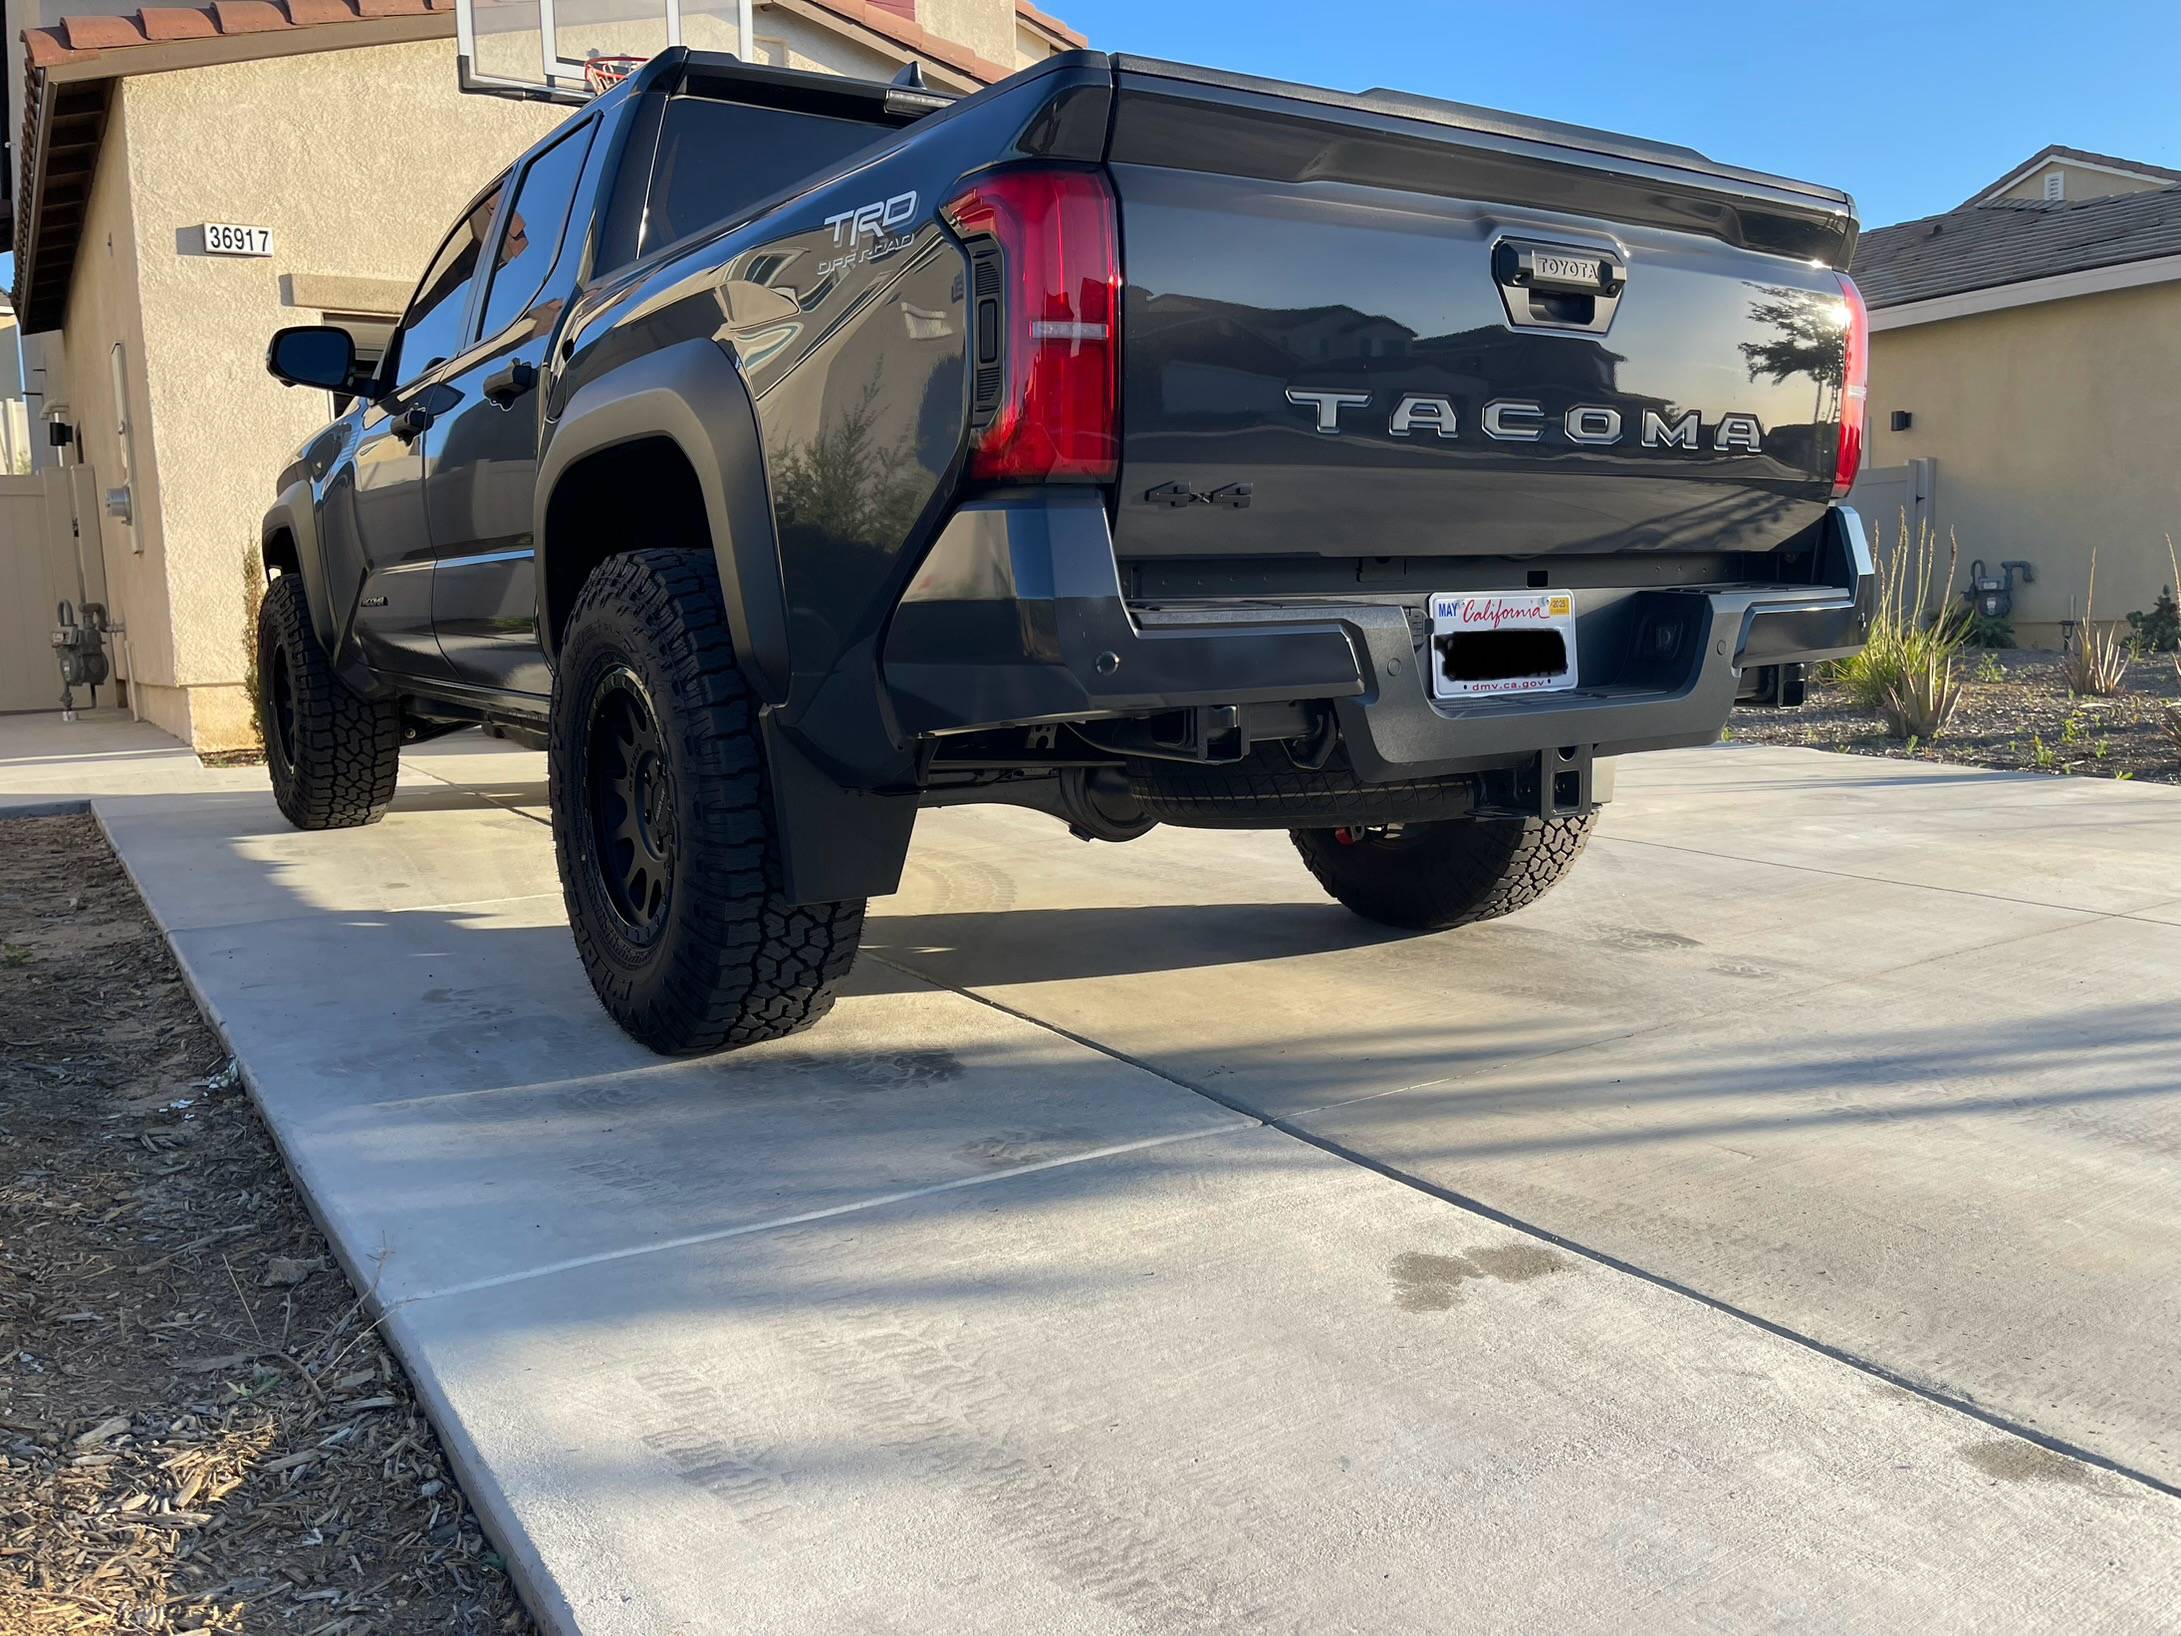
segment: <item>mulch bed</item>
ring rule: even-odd
[[[2114,698],[2075,697],[2066,690],[2056,653],[2038,650],[1970,651],[1956,662],[1968,680],[1963,701],[1942,737],[1912,747],[1891,737],[1877,715],[1856,709],[1839,688],[1813,680],[1807,703],[1799,710],[1741,709],[1732,718],[1727,735],[1735,742],[1797,745],[1856,753],[2025,771],[2181,783],[2181,746],[2168,731],[2166,712],[2181,700],[2181,688],[2170,656],[2140,660],[2130,664],[2127,691]]]
[[[530,1631],[531,1626],[364,1305],[342,1276],[138,898],[90,818],[0,821],[0,1632],[245,1631],[340,1636]]]

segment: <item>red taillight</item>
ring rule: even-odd
[[[1093,171],[1028,169],[989,174],[945,207],[944,215],[971,254],[970,331],[973,388],[971,477],[988,481],[1111,480],[1118,474],[1117,367],[1121,276],[1115,199],[1103,175]]]
[[[1845,497],[1853,486],[1861,464],[1865,435],[1869,358],[1869,323],[1866,305],[1854,281],[1844,273],[1838,276],[1846,306],[1840,426],[1833,491],[1834,498]]]

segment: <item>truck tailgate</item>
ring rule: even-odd
[[[1719,166],[1688,150],[1382,92],[1351,97],[1121,57],[1108,162],[1120,204],[1124,262],[1122,471],[1115,539],[1123,558],[1245,555],[1428,556],[1773,549],[1817,521],[1830,496],[1841,412],[1844,306],[1839,278],[1856,235],[1851,203],[1839,193]]]

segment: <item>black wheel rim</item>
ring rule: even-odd
[[[627,936],[640,944],[655,941],[665,924],[672,896],[678,845],[672,782],[656,714],[639,680],[623,667],[604,676],[591,697],[585,739],[585,807],[591,826],[590,863],[604,898]]]
[[[296,706],[294,686],[285,645],[276,645],[273,652],[270,691],[274,749],[284,767],[291,769],[295,766]]]

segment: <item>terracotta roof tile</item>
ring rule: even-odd
[[[39,28],[26,30],[24,35],[29,67],[34,70],[67,60],[73,53],[58,29]]]
[[[221,35],[236,35],[289,29],[294,26],[281,8],[270,0],[213,0],[212,11]]]
[[[286,10],[293,24],[302,27],[357,20],[356,10],[349,0],[286,0]]]
[[[91,51],[132,46],[144,43],[146,38],[136,17],[70,16],[62,19],[59,29],[69,49],[73,51]]]
[[[1040,10],[1026,0],[1016,0],[1015,11],[1019,18],[1077,48],[1086,48],[1089,42],[1087,36],[1057,18]]]
[[[210,37],[226,30],[216,27],[212,16],[195,8],[179,7],[153,7],[140,10],[137,17],[146,41],[151,42]]]
[[[53,28],[24,30],[27,66],[32,71],[81,55],[163,41],[268,32],[369,19],[439,14],[453,10],[453,0],[213,0],[209,9],[177,6],[149,7],[132,16],[68,16]],[[913,0],[808,0],[816,8],[864,28],[917,55],[929,59],[986,84],[1005,77],[1012,69],[937,35],[913,19]],[[1017,0],[1017,14],[1048,33],[1080,45],[1085,37],[1023,0]]]

